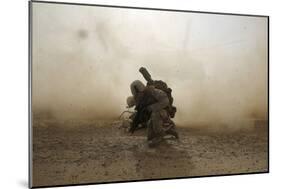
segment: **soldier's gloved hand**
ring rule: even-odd
[[[140,73],[141,71],[141,73],[147,70],[143,67],[142,66],[139,70]]]

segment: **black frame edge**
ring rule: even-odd
[[[32,188],[33,183],[32,182],[33,178],[32,177],[33,170],[32,172],[32,154],[33,150],[32,145],[33,147],[32,136],[32,105],[31,107],[32,99],[32,33],[32,1],[28,1],[28,187],[31,188]]]
[[[270,97],[269,99],[270,93],[270,16],[267,16],[267,70],[267,84],[268,82],[267,90],[268,94],[267,105],[268,111],[267,109],[268,117],[268,125],[267,132],[268,136],[267,140],[268,144],[268,160],[267,164],[268,168],[268,174],[270,171]]]
[[[65,2],[51,1],[33,0],[29,0],[33,3],[45,3],[52,4],[71,5],[90,6],[102,7],[115,8],[131,9],[148,10],[164,11],[177,12],[196,13],[210,14],[225,15],[240,16],[259,17],[270,17],[267,15],[259,15],[251,14],[235,13],[219,12],[201,11],[186,10],[176,9],[157,8],[149,7],[137,7],[129,6],[115,5],[97,4],[83,3]]]

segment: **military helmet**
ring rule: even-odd
[[[137,93],[141,92],[145,90],[145,86],[141,81],[137,80],[136,80],[132,82],[130,86],[131,92],[134,97],[138,94]]]

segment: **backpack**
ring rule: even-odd
[[[166,83],[161,80],[154,80],[153,83],[149,84],[148,82],[148,85],[152,85],[157,89],[164,91],[168,97],[170,106],[166,108],[166,109],[171,117],[172,118],[174,118],[175,114],[177,110],[175,106],[173,106],[173,100],[172,93],[172,89],[168,87]]]
[[[154,80],[152,79],[150,74],[149,73],[146,69],[147,68],[141,67],[139,70],[139,71],[143,76],[147,82],[147,85],[152,85],[156,88],[165,92],[168,97],[170,105],[166,108],[171,118],[174,118],[175,114],[177,110],[175,106],[173,106],[173,98],[171,92],[172,94],[172,89],[170,88],[168,88],[167,84],[161,80]]]

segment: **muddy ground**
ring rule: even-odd
[[[267,129],[254,129],[245,131],[225,132],[215,132],[207,131],[194,127],[178,128],[180,140],[167,140],[162,144],[156,148],[149,148],[146,143],[145,131],[138,131],[133,135],[128,134],[120,127],[120,122],[116,121],[85,121],[87,120],[58,121],[50,119],[38,119],[33,121],[33,186],[60,185],[121,181],[196,176],[227,174],[260,172],[264,172],[268,171],[268,158]]]

